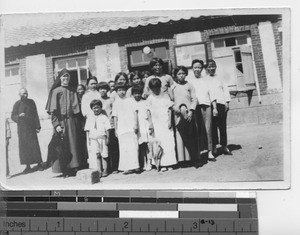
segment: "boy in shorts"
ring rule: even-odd
[[[111,127],[108,117],[102,113],[102,102],[97,99],[91,101],[90,106],[93,112],[93,115],[88,115],[85,126],[85,130],[88,134],[89,139],[91,144],[91,150],[93,155],[96,155],[97,159],[97,169],[100,173],[100,177],[104,177],[108,176],[108,154],[109,134],[109,130]]]

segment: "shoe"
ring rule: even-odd
[[[168,171],[168,168],[164,167],[163,168],[162,166],[161,171],[164,172]]]
[[[107,177],[109,175],[108,172],[106,172],[106,171],[102,173],[102,177]]]
[[[216,149],[215,148],[212,152],[213,155],[216,156],[218,155],[218,150]]]
[[[126,175],[131,174],[136,172],[133,170],[128,170],[124,172],[123,171],[123,175]]]
[[[214,158],[208,158],[208,161],[215,162],[216,162],[216,159]]]
[[[216,160],[214,156],[211,151],[209,151],[208,156],[208,161],[210,161],[215,162]]]
[[[147,164],[144,168],[145,171],[151,171],[152,169],[152,168],[151,164]]]
[[[151,171],[152,169],[152,167],[147,167],[142,170],[146,171]]]
[[[145,169],[138,168],[133,170],[135,174],[141,174],[144,170]]]
[[[65,178],[72,177],[76,176],[77,172],[77,169],[73,168],[72,169],[68,169],[67,171],[63,173],[63,177]]]
[[[194,168],[197,169],[203,166],[204,164],[201,162],[197,162],[195,163],[194,164]]]
[[[51,163],[45,162],[44,162],[40,164],[43,169],[44,170],[45,170],[51,167]]]
[[[41,163],[36,166],[38,171],[44,171],[45,169]]]
[[[224,147],[223,150],[223,154],[226,155],[232,155],[232,152],[226,147]]]
[[[30,167],[26,167],[23,171],[22,173],[25,174],[30,173],[32,169]]]

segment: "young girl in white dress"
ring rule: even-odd
[[[152,92],[149,96],[147,100],[147,105],[150,112],[154,130],[154,138],[158,139],[163,150],[163,154],[161,158],[161,170],[164,171],[171,170],[175,164],[177,164],[175,149],[175,142],[171,119],[173,102],[172,102],[167,94],[161,90],[161,82],[159,78],[152,78],[149,82],[149,87]]]
[[[119,150],[120,152],[118,169],[126,174],[136,173],[140,171],[139,169],[138,152],[138,139],[137,132],[138,132],[136,107],[133,98],[126,98],[126,83],[117,83],[115,89],[119,98],[115,99],[112,110],[112,115],[114,118],[115,133],[118,138],[119,142]]]
[[[134,100],[136,106],[136,110],[138,118],[138,132],[139,152],[139,156],[140,168],[146,170],[151,170],[151,164],[150,160],[148,156],[148,150],[149,134],[149,129],[151,125],[151,117],[147,107],[147,101],[143,99],[142,100],[143,88],[141,85],[135,84],[131,89]]]

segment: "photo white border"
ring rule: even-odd
[[[200,4],[198,0],[172,1],[172,5],[167,1],[161,5],[161,0],[132,0],[125,3],[127,4],[117,4],[121,1],[107,1],[101,2],[101,6],[99,6],[99,1],[95,0],[78,1],[74,5],[72,0],[58,0],[46,1],[42,3],[38,0],[26,0],[22,1],[12,0],[0,0],[0,9],[1,13],[18,13],[26,12],[30,13],[37,12],[57,12],[62,10],[72,12],[76,11],[115,10],[155,10],[159,8],[172,9],[187,9],[192,7],[207,8],[218,8],[257,7],[261,8],[276,7],[287,7],[292,9],[291,16],[291,26],[292,30],[291,51],[291,125],[291,190],[260,190],[257,194],[258,204],[259,230],[259,235],[281,235],[283,234],[296,235],[300,234],[300,224],[298,220],[300,217],[300,211],[297,206],[299,204],[300,192],[300,173],[299,169],[300,163],[300,152],[298,146],[300,142],[299,134],[300,132],[300,110],[298,107],[300,103],[300,94],[299,90],[300,84],[300,62],[299,58],[300,48],[299,40],[300,36],[299,26],[300,18],[300,5],[298,0],[262,0],[253,0],[249,1],[231,0],[225,1],[221,0],[209,1],[205,1]],[[2,140],[5,138],[1,135]]]

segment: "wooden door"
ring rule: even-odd
[[[215,61],[217,65],[217,69],[216,73],[222,75],[224,83],[227,84],[230,91],[236,91],[237,89],[237,75],[235,67],[235,60],[233,50],[230,48],[217,48],[219,49],[214,49],[212,52],[213,58]]]

